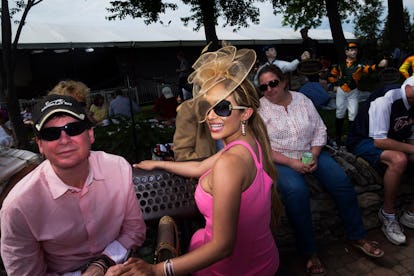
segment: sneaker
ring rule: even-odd
[[[383,223],[382,230],[385,235],[390,242],[396,245],[398,245],[402,244],[406,242],[406,237],[403,232],[403,231],[398,222],[396,219],[388,219],[383,215],[382,208],[381,208],[378,213],[379,220]]]
[[[414,216],[412,215],[410,215],[406,212],[404,212],[400,219],[400,223],[405,226],[409,228],[414,229]]]

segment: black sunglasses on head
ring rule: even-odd
[[[66,134],[70,136],[76,136],[80,134],[85,131],[88,127],[86,123],[82,121],[77,121],[79,122],[72,122],[60,127],[52,127],[44,128],[39,131],[39,135],[40,139],[48,141],[53,141],[59,139],[61,135],[62,129]]]
[[[233,109],[234,110],[241,110],[249,108],[245,106],[233,106],[230,102],[226,100],[222,100],[211,109],[219,116],[223,117],[227,117],[231,115]]]
[[[276,79],[275,80],[269,81],[268,84],[263,84],[259,86],[259,90],[263,92],[267,90],[268,88],[268,86],[272,88],[273,88],[279,85],[280,81]]]

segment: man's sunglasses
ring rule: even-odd
[[[39,131],[39,135],[40,139],[48,141],[53,141],[59,139],[61,135],[62,129],[66,134],[70,136],[76,136],[80,134],[85,131],[88,127],[86,123],[82,121],[77,121],[79,122],[72,122],[60,127],[52,127],[44,128]]]
[[[267,90],[268,88],[268,86],[272,88],[273,88],[279,85],[280,81],[276,79],[275,80],[269,81],[268,84],[263,84],[259,86],[259,90],[263,92]]]
[[[233,109],[234,110],[241,110],[249,108],[245,106],[233,106],[230,102],[226,100],[222,100],[212,108],[217,115],[223,117],[227,117],[231,115]]]

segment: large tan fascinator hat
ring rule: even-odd
[[[230,95],[243,81],[248,75],[256,60],[256,54],[254,50],[250,49],[242,49],[238,50],[233,46],[226,46],[214,52],[209,52],[202,54],[192,66],[195,71],[188,77],[188,82],[193,84],[193,99],[197,107],[197,112],[200,118],[205,119],[207,114],[216,104]],[[219,84],[223,86],[222,94],[219,100],[213,105],[209,104],[206,100],[206,95],[210,89]]]

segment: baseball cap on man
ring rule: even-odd
[[[47,121],[55,114],[59,113],[63,113],[70,116],[85,122],[91,125],[91,124],[86,115],[85,109],[80,102],[76,101],[73,97],[62,95],[51,94],[44,97],[40,102],[35,105],[33,112],[33,118],[35,130],[39,132]]]

